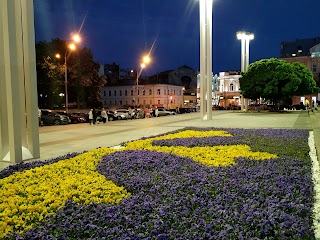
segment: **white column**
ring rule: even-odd
[[[201,118],[204,120],[212,120],[212,8],[213,0],[200,0],[199,4],[200,14],[200,106]]]
[[[0,7],[1,14],[0,29],[0,90],[1,97],[0,106],[0,136],[0,161],[12,163],[16,163],[26,159],[35,158],[39,157],[39,136],[38,131],[36,78],[35,61],[35,45],[34,36],[33,5],[32,1],[10,0],[0,0]]]

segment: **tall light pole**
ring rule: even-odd
[[[67,51],[69,50],[67,49],[65,53],[64,62],[64,66],[65,84],[65,110],[67,114],[68,112],[68,83],[67,66],[67,61],[68,53],[71,53]],[[74,35],[72,38],[73,41],[78,43],[79,41],[80,43],[81,39],[79,35]],[[68,46],[68,48],[71,50],[69,51],[73,51],[77,48],[76,47],[75,43],[70,43]],[[60,58],[61,57],[60,54],[56,54],[56,58]]]
[[[237,39],[240,40],[241,40],[241,72],[247,71],[248,70],[249,62],[249,46],[250,40],[253,40],[254,38],[254,34],[248,32],[240,31],[238,32],[237,33]],[[244,99],[242,95],[241,98],[241,110],[247,110],[248,108],[248,99]]]
[[[145,68],[147,64],[149,64],[151,60],[149,56],[150,55],[145,55],[142,60],[142,62],[140,66],[140,71],[138,72],[137,70],[136,79],[136,96],[135,105],[138,106],[138,95],[139,89],[138,91],[139,83],[139,78],[141,74],[143,69]]]
[[[200,20],[200,106],[201,118],[204,120],[212,120],[212,10],[213,0],[199,0]]]

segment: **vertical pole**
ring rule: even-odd
[[[199,0],[200,28],[200,106],[201,118],[204,120],[211,120],[212,112],[212,0]]]
[[[212,0],[207,0],[206,3],[206,49],[207,57],[206,62],[207,66],[206,70],[207,84],[206,88],[207,92],[207,120],[212,120],[212,4],[213,4]]]
[[[244,72],[245,70],[245,40],[243,37],[241,40],[241,72]],[[242,94],[241,93],[240,99],[241,97],[241,110],[245,110],[245,100]]]
[[[65,61],[64,65],[65,73],[65,108],[67,114],[68,112],[68,86],[67,71],[67,51],[65,54]]]
[[[205,115],[205,108],[206,110],[205,101],[205,86],[206,62],[206,57],[205,40],[206,36],[205,21],[205,9],[206,5],[205,4],[205,0],[200,0],[199,2],[200,28],[200,106],[201,118],[203,119]]]
[[[38,110],[38,95],[34,93],[37,88],[36,60],[35,47],[34,19],[33,1],[21,1],[22,17],[23,40],[24,56],[23,61],[24,59],[25,83],[25,101],[27,117],[27,145],[25,145],[30,151],[33,158],[40,158],[39,137]],[[26,124],[24,120],[22,124]]]

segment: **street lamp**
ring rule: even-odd
[[[241,72],[247,71],[249,64],[249,42],[254,39],[254,34],[247,32],[246,32],[241,31],[237,32],[237,39],[240,40],[241,40]],[[247,99],[243,99],[243,95],[242,97],[241,106],[241,110],[246,110],[248,106],[247,106],[248,104]],[[244,106],[244,104],[245,105],[245,109]],[[244,103],[245,101],[245,104]]]
[[[140,71],[138,72],[137,70],[136,79],[136,96],[135,105],[137,105],[138,99],[138,92],[139,82],[139,78],[143,69],[147,66],[146,65],[150,63],[151,61],[150,57],[148,56],[150,55],[147,55],[143,57],[142,62],[140,66]]]
[[[68,50],[67,48],[65,53],[64,60],[64,64],[65,82],[65,110],[67,114],[68,112],[68,84],[67,67],[67,60]],[[79,35],[73,35],[72,38],[73,41],[77,43],[81,41],[81,39]],[[76,50],[76,46],[73,42],[69,44],[68,47],[70,50],[70,52]],[[55,54],[56,58],[61,58],[61,55],[59,54]]]

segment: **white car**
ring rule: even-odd
[[[158,116],[162,116],[173,115],[173,112],[165,109],[163,108],[159,108],[158,111]]]
[[[129,115],[129,110],[127,109],[119,109],[115,111],[114,117],[118,119],[119,120],[124,119],[126,119],[130,118]]]

